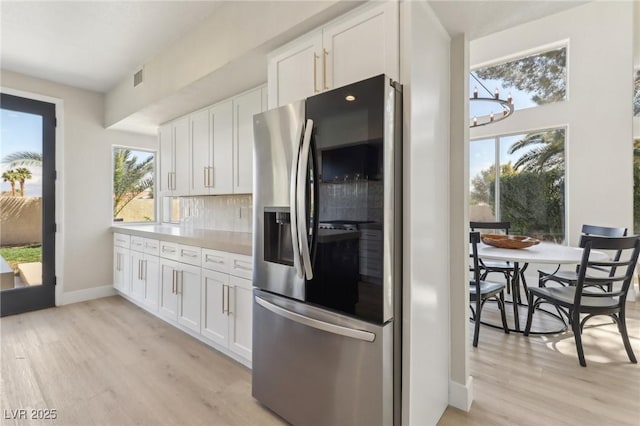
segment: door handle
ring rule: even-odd
[[[317,56],[314,50],[313,57],[313,75],[314,89],[314,93],[318,93],[319,91],[317,88],[317,66],[318,54]]]
[[[147,260],[143,260],[142,263],[141,279],[146,281],[147,275]]]
[[[227,285],[227,315],[231,315],[233,313],[231,310],[230,298],[231,286]]]
[[[225,314],[225,287],[227,286],[223,284],[221,288],[221,304],[222,314]]]
[[[302,142],[305,132],[304,125],[301,121],[299,125],[297,134],[300,135],[299,138],[296,151],[295,151],[292,159],[290,183],[290,224],[293,254],[294,267],[298,277],[302,278],[304,273],[301,266],[301,262],[298,235],[297,214],[298,207],[296,198],[297,194],[297,187],[298,181],[297,177],[299,164],[299,159]]]
[[[376,335],[373,333],[362,330],[350,328],[305,316],[295,312],[285,309],[255,295],[255,302],[259,305],[275,314],[303,325],[325,331],[331,333],[369,342],[374,342]]]
[[[304,138],[300,152],[299,163],[297,177],[297,193],[296,197],[298,218],[297,219],[299,246],[303,264],[304,276],[310,281],[313,277],[313,273],[310,256],[308,240],[308,235],[306,219],[307,210],[306,201],[306,188],[309,152],[314,121],[309,118],[306,122]]]
[[[172,270],[172,294],[177,294],[176,291],[176,270]]]
[[[326,69],[327,57],[329,53],[326,49],[323,48],[323,90],[326,90],[330,88],[327,86],[326,77],[326,73],[327,75]]]

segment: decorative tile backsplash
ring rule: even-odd
[[[242,232],[246,232],[251,233],[253,221],[252,213],[252,195],[243,195],[205,196],[184,197],[180,198],[181,218],[180,224],[185,227],[196,229],[208,229],[221,231]]]

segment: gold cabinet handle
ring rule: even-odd
[[[318,56],[314,51],[313,58],[313,77],[314,89],[314,93],[318,93],[319,91],[317,88],[317,64]]]
[[[326,90],[330,88],[327,86],[326,77],[327,73],[326,69],[327,57],[329,53],[326,49],[323,48],[323,90]]]

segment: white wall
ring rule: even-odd
[[[112,235],[109,229],[112,223],[111,202],[112,180],[111,167],[112,145],[122,145],[156,150],[157,146],[156,138],[117,131],[105,130],[103,126],[104,111],[102,94],[74,88],[8,71],[2,70],[0,74],[3,90],[26,96],[27,93],[58,99],[63,107],[56,110],[58,121],[63,130],[56,140],[56,153],[62,153],[62,158],[58,158],[58,180],[56,190],[64,195],[57,204],[58,230],[56,241],[58,287],[61,286],[62,296],[56,300],[57,305],[110,294],[112,287]]]
[[[449,53],[450,39],[428,4],[423,1],[401,2],[401,77],[404,88],[404,153],[403,311],[403,370],[402,383],[403,405],[403,425],[435,425],[448,404],[449,366],[449,90]]]
[[[568,40],[568,100],[562,103],[517,111],[508,119],[488,126],[471,129],[471,138],[567,125],[566,150],[566,210],[568,243],[577,245],[582,224],[587,223],[603,225],[632,227],[632,135],[631,72],[633,64],[633,2],[592,2],[585,5],[482,38],[471,41],[470,61],[471,67],[559,41]]]
[[[463,410],[469,410],[473,399],[473,388],[469,364],[469,313],[468,268],[463,267],[468,256],[469,238],[467,225],[469,218],[468,208],[469,178],[469,129],[468,125],[469,109],[468,94],[469,42],[465,33],[454,37],[451,44],[451,90],[450,187],[450,280],[451,284],[450,295],[450,318],[451,326],[449,404]]]

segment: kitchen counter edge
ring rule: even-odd
[[[113,233],[119,233],[189,245],[209,249],[250,256],[252,255],[252,244],[253,234],[240,232],[220,231],[201,229],[188,229],[177,226],[153,224],[155,225],[112,225],[111,229]]]

